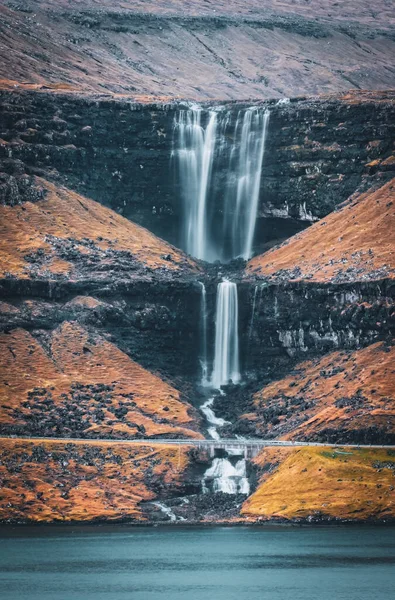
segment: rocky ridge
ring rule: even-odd
[[[386,0],[378,0],[373,11],[366,0],[361,0],[358,5],[358,16],[346,3],[323,0],[302,3],[282,2],[225,2],[182,2],[90,1],[82,3],[78,1],[45,2],[8,0],[1,10],[0,45],[4,59],[0,76],[7,77],[12,73],[18,81],[61,85],[98,92],[132,93],[197,99],[212,98],[275,98],[326,92],[338,92],[347,89],[385,89],[394,86],[393,63],[395,23]],[[191,63],[195,74],[191,79]]]

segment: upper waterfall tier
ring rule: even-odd
[[[195,105],[187,109],[182,109],[176,114],[174,124],[174,155],[177,161],[177,176],[180,180],[183,208],[182,247],[194,257],[211,262],[218,260],[224,262],[240,257],[247,259],[251,258],[260,190],[262,164],[269,116],[269,112],[259,107],[251,107],[240,110],[233,125],[229,112],[222,109],[206,111],[199,106]],[[219,196],[213,191],[218,188],[218,178],[222,178],[219,187],[221,191]],[[213,207],[221,205],[220,219]],[[219,169],[219,165],[224,165],[224,161],[228,164],[223,177],[223,168]]]

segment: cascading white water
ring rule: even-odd
[[[202,122],[202,109],[198,106],[194,106],[186,110],[180,110],[175,117],[175,130],[178,135],[176,153],[178,161],[184,207],[184,245],[186,252],[199,259],[208,260],[210,245],[208,237],[207,216],[207,198],[212,169],[217,127],[217,113],[211,110],[206,126]]]
[[[173,511],[163,503],[159,502],[153,502],[152,504],[156,506],[173,522],[177,520],[177,518]]]
[[[207,340],[207,304],[206,289],[204,283],[200,282],[201,290],[200,322],[201,338],[201,365],[202,373],[201,384],[206,387],[209,383],[208,378],[208,363]]]
[[[238,308],[237,287],[235,283],[225,280],[217,285],[215,347],[215,352],[211,386],[218,389],[231,380],[235,383],[240,382],[238,336]],[[221,492],[229,494],[249,494],[250,487],[247,475],[245,458],[240,458],[234,465],[228,457],[216,457],[203,475],[202,492]],[[210,397],[201,407],[209,425],[208,432],[213,439],[220,440],[218,429],[227,424],[225,420],[216,416],[212,408],[214,397]],[[230,447],[226,452],[229,456],[235,454]]]
[[[224,212],[226,220],[225,235],[229,232],[231,243],[231,254],[230,258],[241,257],[247,260],[251,258],[258,206],[262,166],[269,115],[268,111],[263,112],[259,107],[252,107],[238,113],[235,128],[234,143],[230,155],[228,182],[229,187]]]
[[[239,358],[238,319],[238,305],[237,288],[236,283],[224,280],[217,285],[217,291],[215,329],[215,346],[213,370],[211,380],[211,384],[213,388],[218,389],[223,385],[227,384],[231,381],[236,384],[240,381]]]
[[[214,397],[212,397],[202,404],[200,408],[209,423],[208,432],[213,439],[217,440],[221,439],[217,429],[229,423],[229,422],[222,418],[216,417],[214,412],[212,408]]]
[[[269,113],[258,107],[253,107],[240,110],[234,126],[231,112],[216,110],[204,111],[200,106],[193,106],[188,109],[179,111],[174,120],[175,143],[174,154],[177,158],[184,209],[183,226],[184,238],[183,247],[191,256],[208,261],[228,261],[238,257],[251,258],[258,207],[262,167]],[[238,327],[238,306],[237,285],[225,279],[217,287],[214,360],[212,374],[208,377],[207,322],[207,302],[205,285],[201,283],[201,303],[200,312],[202,385],[218,389],[229,382],[238,383],[240,379]],[[203,478],[203,491],[248,494],[250,489],[246,469],[246,461],[243,457],[233,458],[230,450],[225,458],[215,458]],[[216,417],[212,408],[213,400],[213,396],[204,402],[201,409],[207,419],[209,435],[215,439],[220,439],[219,429],[228,423],[224,419]],[[174,516],[161,504],[161,509],[173,520]],[[224,166],[228,161],[228,168],[224,178]],[[254,312],[257,289],[254,292]],[[250,328],[253,326],[253,313]]]
[[[250,107],[239,111],[235,125],[232,126],[232,113],[219,108],[207,112],[197,105],[178,111],[174,123],[174,154],[177,158],[177,163],[181,186],[184,210],[184,236],[183,247],[188,253],[197,258],[212,262],[216,260],[227,261],[240,257],[247,259],[252,256],[253,243],[259,199],[262,164],[270,112],[259,107]],[[228,154],[229,160],[224,184],[218,163],[224,167],[224,159]],[[217,191],[225,187],[225,193]],[[229,146],[228,138],[234,140]]]
[[[228,458],[214,458],[211,467],[205,472],[202,486],[203,492],[221,492],[229,494],[249,494],[250,486],[246,474],[246,463],[245,459],[238,460],[234,466]]]

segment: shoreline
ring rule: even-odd
[[[74,527],[92,529],[96,528],[105,529],[119,528],[123,527],[135,529],[148,528],[154,529],[159,528],[181,529],[225,527],[226,528],[239,527],[252,528],[306,528],[361,527],[395,527],[395,518],[385,520],[381,519],[373,520],[341,520],[334,519],[330,520],[310,521],[306,520],[296,521],[269,520],[252,522],[246,521],[185,521],[171,522],[167,521],[147,522],[136,522],[124,520],[104,521],[69,521],[35,522],[4,522],[0,521],[0,539],[3,532],[14,530],[32,530],[36,531],[42,529],[54,530],[57,528],[64,530],[68,530]]]

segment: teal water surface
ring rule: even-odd
[[[267,527],[161,528],[135,528],[124,526],[87,527],[55,527],[19,528],[0,530],[0,582],[1,598],[8,600],[287,600],[390,600],[395,597],[395,527],[309,528]]]

